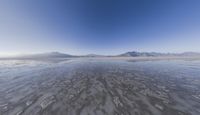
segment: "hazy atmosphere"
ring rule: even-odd
[[[0,55],[35,53],[57,51],[77,55],[94,53],[97,54],[119,54],[128,51],[143,51],[152,52],[150,51],[159,52],[182,52],[189,51],[200,52],[200,12],[200,0],[167,0],[163,1],[159,0],[0,0]]]

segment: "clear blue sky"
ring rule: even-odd
[[[119,54],[128,51],[144,51],[167,52],[176,52],[193,51],[200,52],[200,0],[0,0],[0,54],[25,53],[32,53],[57,51],[72,54],[85,54],[89,53],[104,54]]]

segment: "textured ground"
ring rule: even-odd
[[[108,60],[82,59],[77,60],[47,61],[38,61],[22,60],[18,61],[14,60],[5,61],[5,60],[0,61],[0,115],[200,115],[200,63],[196,61],[148,61],[137,62],[116,60],[114,61]]]

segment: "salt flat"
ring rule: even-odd
[[[0,115],[200,115],[200,61],[197,59],[193,60],[189,59],[184,60],[168,59],[155,59],[145,60],[117,58],[113,59],[107,58],[81,58],[75,59],[51,60],[0,60]]]

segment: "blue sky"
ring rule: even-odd
[[[72,54],[86,54],[90,53],[103,54],[119,54],[128,51],[144,51],[167,52],[178,52],[191,51],[200,52],[200,0],[0,0],[0,55],[23,53],[33,53],[57,51]]]

